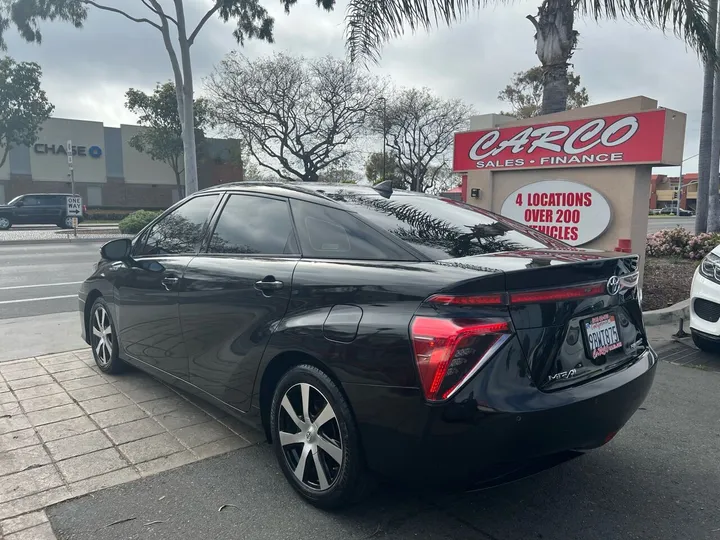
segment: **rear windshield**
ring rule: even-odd
[[[432,260],[439,260],[515,250],[551,248],[568,249],[567,245],[519,223],[469,205],[448,199],[441,199],[395,192],[390,199],[370,193],[351,192],[340,189],[327,191],[323,194],[347,205],[372,224],[387,231],[411,245]]]

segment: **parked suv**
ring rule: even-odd
[[[8,230],[12,225],[23,224],[54,224],[62,228],[72,228],[72,216],[67,216],[67,198],[71,194],[51,193],[43,194],[24,194],[13,199],[6,205],[0,205],[0,230]],[[86,205],[82,206],[82,215],[78,217],[79,222],[82,222],[86,213]]]

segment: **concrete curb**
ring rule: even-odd
[[[655,326],[677,322],[681,319],[689,320],[689,313],[690,299],[686,299],[669,307],[657,310],[647,311],[643,313],[643,318],[645,326]]]

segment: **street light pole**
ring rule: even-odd
[[[682,186],[683,174],[683,163],[688,160],[692,159],[698,156],[700,154],[696,154],[682,160],[679,166],[680,167],[679,176],[679,180],[677,192],[677,201],[676,216],[680,217],[680,204],[682,195],[682,191],[683,185]]]

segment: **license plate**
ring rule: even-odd
[[[610,352],[622,347],[622,343],[617,328],[615,317],[613,314],[604,314],[585,321],[585,330],[590,354],[593,359],[606,355]]]

